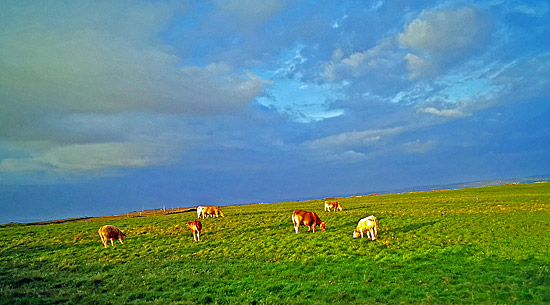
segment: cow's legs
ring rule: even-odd
[[[110,237],[111,245],[114,246],[113,241],[115,239],[111,238]]]
[[[102,243],[103,244],[106,249],[107,247],[107,241],[106,237],[104,237],[101,233],[100,235]]]

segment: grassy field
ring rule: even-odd
[[[144,217],[105,219],[91,219],[47,225],[7,225],[0,227],[0,304],[39,304],[62,303],[109,304],[411,304],[550,304],[550,182],[444,191],[341,198],[342,212],[323,212],[323,200],[221,207],[227,217],[203,219],[202,241],[197,243],[183,223],[196,219],[196,213],[192,212]],[[326,224],[326,231],[308,232],[303,226],[299,234],[294,233],[290,217],[295,208],[315,211]],[[381,231],[378,240],[352,239],[352,232],[360,218],[373,214],[378,217]],[[103,224],[118,225],[128,236],[123,246],[119,243],[105,250],[96,231]]]

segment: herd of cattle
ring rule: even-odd
[[[295,232],[298,233],[300,225],[308,226],[308,232],[312,230],[314,234],[317,224],[323,232],[324,231],[326,222],[321,220],[315,212],[300,210],[295,210],[292,215],[292,219]],[[356,228],[353,233],[354,238],[366,236],[372,240],[378,239],[378,221],[376,217],[372,215],[360,220]],[[118,239],[122,245],[126,236],[119,228],[110,225],[106,225],[99,228],[98,232],[105,248],[108,248],[108,241],[110,240],[112,246],[114,246],[114,240]],[[199,206],[197,209],[197,218],[216,217],[220,216],[223,217],[225,216],[218,206]],[[202,228],[202,223],[198,219],[184,224],[191,230],[193,234],[194,241],[200,241],[200,235]],[[325,211],[342,211],[343,209],[339,202],[335,201],[325,201]]]

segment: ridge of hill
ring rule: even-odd
[[[439,185],[423,186],[407,188],[402,189],[397,191],[379,192],[379,194],[387,194],[409,192],[416,192],[438,190],[446,190],[457,189],[472,188],[503,185],[518,183],[522,184],[529,183],[533,183],[550,182],[550,175],[545,175],[543,176],[532,177],[516,178],[509,178],[486,180],[470,182],[466,182],[451,184]]]

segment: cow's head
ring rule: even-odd
[[[325,226],[326,222],[324,221],[322,221],[320,225],[320,229],[323,231],[325,231]]]
[[[122,232],[120,234],[120,238],[123,242],[126,237],[126,234]]]
[[[359,230],[354,230],[353,234],[353,238],[356,238],[361,236],[361,234]]]

